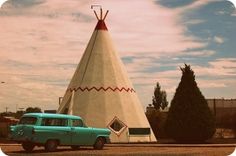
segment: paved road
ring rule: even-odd
[[[60,147],[57,152],[50,153],[44,152],[44,148],[40,147],[34,148],[36,149],[32,153],[28,154],[24,152],[20,145],[7,145],[1,144],[1,148],[7,155],[12,156],[23,156],[27,155],[38,156],[53,156],[51,155],[60,156],[78,156],[83,155],[88,156],[92,155],[93,156],[113,155],[132,156],[146,155],[151,156],[176,156],[174,155],[189,156],[194,155],[194,156],[198,155],[203,156],[226,156],[233,152],[236,146],[235,144],[225,145],[217,145],[215,146],[211,144],[201,145],[181,145],[153,144],[117,144],[113,144],[105,146],[104,150],[94,150],[90,147],[82,147],[81,149],[77,150],[71,150],[70,147]]]

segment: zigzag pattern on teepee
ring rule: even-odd
[[[134,92],[136,91],[132,88],[128,88],[122,87],[121,88],[115,87],[114,88],[110,87],[105,88],[103,87],[99,87],[99,88],[94,86],[90,88],[86,87],[82,88],[83,87],[73,88],[74,89],[70,88],[66,90],[71,92],[74,91],[75,91],[75,92],[79,90],[83,92],[86,91],[90,91],[94,90],[99,92],[100,91],[106,91],[104,92],[108,91],[111,91],[116,92],[114,91],[123,92],[121,91],[130,92]]]

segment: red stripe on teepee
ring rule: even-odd
[[[134,92],[136,91],[132,88],[127,88],[123,87],[119,88],[117,87],[111,88],[113,87],[106,87],[108,88],[100,87],[98,88],[94,86],[89,88],[87,87],[83,87],[85,88],[80,87],[76,88],[70,88],[66,90],[71,92],[74,91],[75,91],[75,92],[79,90],[80,91],[84,92],[85,91],[92,91],[92,90],[100,92],[98,91],[104,91],[104,92],[108,91],[119,92]]]
[[[108,30],[104,21],[105,20],[99,20],[95,28],[95,30]]]

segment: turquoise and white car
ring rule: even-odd
[[[77,116],[61,114],[36,113],[29,113],[24,115],[16,126],[11,126],[10,129],[11,133],[10,134],[10,139],[19,143],[21,143],[25,151],[30,152],[34,149],[35,146],[44,146],[46,151],[55,151],[59,145],[67,146],[71,146],[73,149],[77,149],[81,146],[92,146],[96,149],[103,149],[104,144],[110,142],[109,136],[111,133],[109,129],[103,128],[97,128],[87,127],[83,121],[81,117]]]

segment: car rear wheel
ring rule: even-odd
[[[77,150],[81,147],[78,145],[73,145],[70,147],[74,150]]]
[[[97,139],[93,147],[95,147],[93,148],[99,150],[103,149],[105,142],[106,141],[102,138],[101,137],[97,138]]]
[[[33,143],[29,142],[26,142],[22,143],[22,145],[23,149],[27,152],[32,152],[35,146]]]
[[[57,150],[58,142],[59,141],[53,140],[48,140],[45,145],[45,150],[49,152],[52,152]]]

